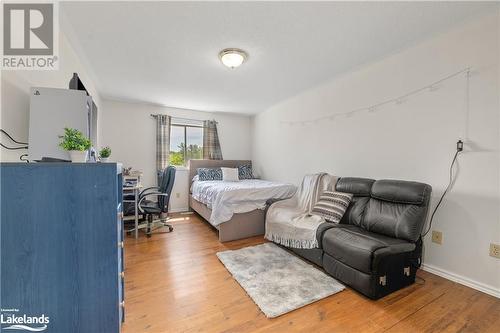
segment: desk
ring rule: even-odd
[[[135,226],[134,235],[137,240],[138,236],[138,200],[139,194],[143,186],[139,184],[140,185],[130,186],[123,186],[123,190],[124,196],[128,194],[133,194],[134,196],[134,200],[125,200],[124,198],[123,202],[133,202],[134,204],[134,216],[124,216],[123,220],[129,220],[134,219],[135,223]]]

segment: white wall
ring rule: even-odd
[[[94,99],[100,113],[102,113],[101,102],[100,98],[93,81],[89,74],[88,68],[84,66],[65,35],[60,31],[59,48],[59,69],[54,71],[31,71],[27,70],[23,71],[1,71],[1,119],[0,126],[18,140],[27,142],[28,138],[29,117],[30,87],[68,88],[69,81],[75,71],[77,72],[87,89]],[[24,150],[11,151],[1,148],[0,160],[6,162],[19,162],[19,156],[28,152]],[[2,143],[9,143],[6,139],[2,138]]]
[[[147,186],[156,186],[155,147],[155,121],[149,114],[166,114],[177,117],[201,120],[214,119],[218,121],[218,132],[224,159],[251,159],[251,117],[224,113],[211,113],[181,109],[171,108],[152,105],[104,100],[104,107],[106,111],[101,118],[101,129],[100,140],[101,146],[109,145],[112,150],[111,160],[123,163],[124,167],[131,167],[144,173],[143,184]],[[178,168],[170,206],[171,211],[184,211],[188,209],[188,172],[186,168]]]
[[[414,180],[428,183],[433,186],[433,206],[447,184],[449,163],[455,151],[455,143],[459,137],[467,139],[465,151],[459,158],[459,177],[435,218],[433,229],[443,231],[443,246],[431,243],[428,236],[425,241],[425,264],[428,269],[500,296],[500,261],[488,255],[489,242],[500,243],[499,194],[499,84],[498,69],[499,61],[498,14],[493,13],[461,25],[451,30],[375,63],[370,64],[302,93],[255,116],[253,130],[253,161],[257,171],[265,178],[299,183],[304,174],[325,171],[336,175]],[[473,68],[470,84],[470,117],[466,127],[464,118],[465,84],[464,76],[455,78],[442,85],[438,91],[423,93],[401,104],[384,107],[373,113],[366,113],[310,124],[291,126],[280,122],[290,120],[307,120],[371,105],[385,99],[397,96],[430,83],[469,66]]]

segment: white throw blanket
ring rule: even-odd
[[[317,173],[319,174],[306,175],[303,180],[300,188],[292,198],[276,202],[268,210],[266,217],[266,225],[265,238],[274,242],[288,247],[309,249],[318,247],[318,243],[316,237],[316,231],[319,225],[326,221],[321,217],[309,214],[318,200],[322,192],[326,190],[334,190],[338,178],[326,173]]]

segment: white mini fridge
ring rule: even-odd
[[[29,156],[29,160],[39,160],[43,157],[55,158],[69,160],[69,153],[58,146],[61,140],[59,136],[63,136],[65,127],[74,128],[79,130],[91,139],[93,147],[97,146],[97,108],[93,102],[92,97],[82,90],[60,89],[35,87],[31,89],[30,106],[29,133],[29,147],[28,152]]]

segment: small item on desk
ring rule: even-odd
[[[74,128],[67,128],[67,126],[64,130],[64,135],[60,135],[59,137],[62,141],[58,144],[62,149],[68,151],[70,158],[72,162],[86,163],[88,159],[88,152],[92,145],[91,141],[80,131]]]
[[[124,187],[128,187],[141,186],[141,182],[142,172],[137,170],[132,170],[132,168],[126,168],[126,174],[123,175],[123,181]]]
[[[123,175],[123,203],[124,207],[123,211],[126,216],[122,219],[125,221],[130,220],[134,220],[134,228],[127,231],[127,233],[131,232],[130,230],[134,231],[136,239],[138,236],[139,215],[138,204],[139,198],[139,194],[142,188],[140,182],[140,178],[142,173],[136,171],[136,175],[131,175],[130,168],[128,168],[127,171],[128,175]]]
[[[42,159],[38,160],[33,160],[36,162],[69,162],[70,164],[71,160],[67,160],[63,159],[48,157],[42,157]]]
[[[89,163],[95,163],[97,162],[96,155],[96,151],[94,147],[91,147],[90,149],[90,153],[89,157],[87,161]]]
[[[107,147],[102,148],[99,153],[100,162],[102,162],[104,163],[109,161],[109,157],[111,156],[111,149],[109,146],[105,146]]]

